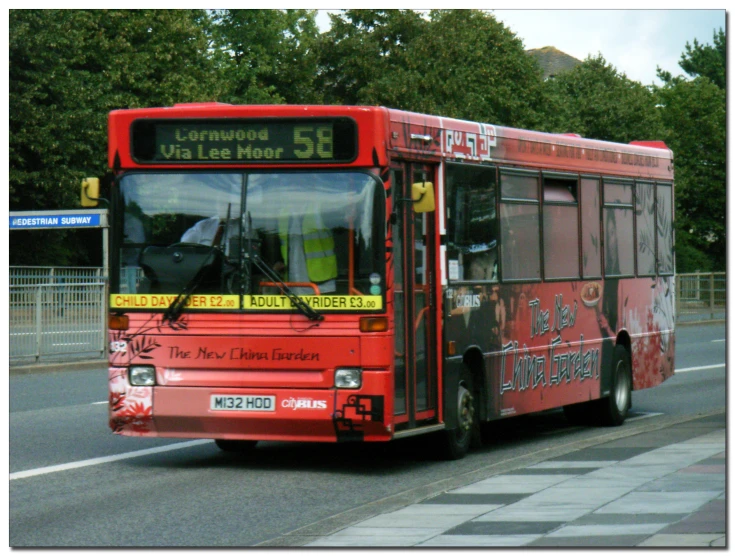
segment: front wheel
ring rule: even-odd
[[[471,390],[471,383],[465,375],[460,381],[457,391],[457,401],[455,406],[457,427],[450,430],[444,431],[444,437],[443,454],[446,459],[455,460],[463,458],[468,452],[473,440],[473,436],[479,428],[479,422],[475,414],[475,410],[474,399]]]
[[[613,353],[613,358],[611,384],[610,395],[606,398],[599,400],[600,408],[599,415],[603,424],[609,426],[617,426],[622,425],[626,418],[631,402],[632,381],[630,357],[625,347],[621,345],[617,345]]]

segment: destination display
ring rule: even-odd
[[[357,153],[357,135],[355,122],[346,118],[330,119],[310,119],[293,120],[238,120],[223,119],[201,120],[192,119],[162,120],[137,120],[132,123],[131,144],[133,158],[140,164],[182,163],[211,164],[242,163],[332,163],[353,161]]]

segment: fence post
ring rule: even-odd
[[[675,313],[674,317],[675,321],[678,319],[681,313],[681,299],[683,287],[683,281],[681,276],[673,276],[674,286],[675,299],[674,297],[675,304]]]
[[[107,331],[107,326],[108,318],[106,309],[107,305],[107,284],[106,282],[100,285],[101,290],[100,323],[99,330],[100,328],[101,342],[100,349],[102,357],[104,357],[106,353],[108,336]]]
[[[42,328],[42,286],[40,284],[36,290],[36,361],[40,360],[41,350]]]
[[[711,273],[709,278],[710,298],[710,303],[711,319],[714,319],[715,307],[715,300],[714,277],[714,273]]]

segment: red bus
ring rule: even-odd
[[[656,386],[674,373],[673,157],[663,142],[614,143],[503,127],[375,107],[319,106],[242,106],[208,103],[113,111],[109,117],[111,236],[109,403],[110,428],[118,435],[214,439],[223,451],[248,451],[259,441],[374,442],[427,433],[448,458],[460,458],[478,441],[481,422],[562,407],[569,419],[577,423],[621,425],[630,409],[631,391]],[[96,196],[94,180],[85,180],[83,201]]]

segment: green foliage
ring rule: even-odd
[[[538,120],[540,72],[535,63],[525,52],[521,41],[491,15],[478,10],[439,10],[431,12],[427,21],[414,11],[350,10],[332,18],[332,29],[324,36],[320,49],[320,60],[323,70],[320,80],[327,99],[339,103],[385,105],[395,108],[519,127],[532,125]]]
[[[402,70],[407,64],[407,47],[413,40],[421,36],[428,23],[416,12],[409,10],[347,10],[339,14],[330,14],[331,28],[321,36],[317,47],[319,63],[318,87],[323,90],[325,103],[350,105],[381,104],[373,92],[366,90],[373,82]]]
[[[9,195],[11,210],[44,210],[77,208],[79,203],[79,182],[85,175],[102,175],[106,166],[107,113],[113,109],[157,105],[170,105],[176,102],[213,100],[217,95],[216,85],[212,80],[212,65],[206,54],[208,42],[204,12],[183,10],[11,10],[9,23],[10,143]],[[34,264],[76,264],[85,248],[79,234],[58,234],[44,242],[44,249],[37,249],[29,235],[13,236],[11,256],[31,257]]]
[[[227,89],[220,97],[220,101],[241,104],[285,103],[298,104],[318,103],[322,98],[314,86],[317,59],[314,48],[318,35],[314,10],[223,10],[215,12],[213,19],[213,37],[222,83]]]
[[[685,230],[679,229],[677,225],[675,250],[676,254],[676,269],[677,273],[709,272],[715,271],[717,265],[711,259],[706,251],[706,245],[701,244],[694,235]]]
[[[677,240],[688,235],[687,245],[689,250],[695,249],[710,260],[715,270],[725,270],[726,256],[726,92],[707,77],[698,76],[691,80],[677,78],[669,79],[657,90],[665,128],[664,141],[674,151],[677,207],[676,220]]]
[[[659,140],[662,133],[655,95],[647,88],[621,74],[598,53],[598,57],[590,57],[573,69],[544,82],[548,100],[545,123],[546,131],[561,133],[576,133],[589,138],[626,143],[636,140]]]
[[[706,77],[712,81],[715,85],[724,90],[726,87],[726,39],[724,31],[721,29],[713,33],[713,45],[700,45],[695,38],[691,47],[687,41],[685,54],[683,53],[679,63],[680,67],[691,77]]]

